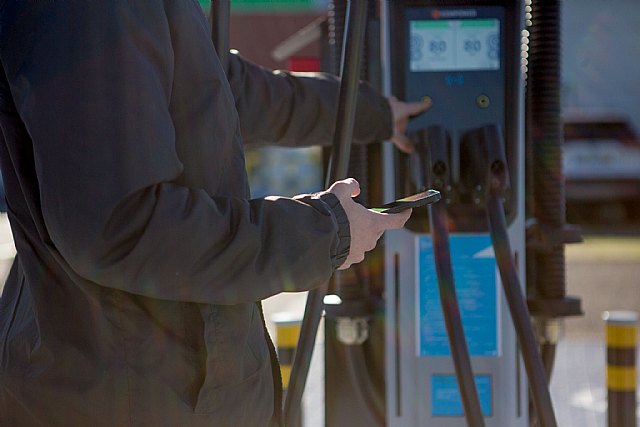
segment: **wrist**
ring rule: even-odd
[[[350,252],[351,240],[350,223],[347,215],[337,196],[330,192],[322,192],[319,197],[331,210],[336,221],[338,242],[335,253],[332,257],[332,262],[335,270],[344,263]]]

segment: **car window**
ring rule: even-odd
[[[612,122],[565,122],[564,125],[565,140],[582,140],[580,141],[592,140],[600,142],[610,141],[610,142],[637,143],[637,139],[634,132],[626,122]]]

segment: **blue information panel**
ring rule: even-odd
[[[498,303],[495,256],[489,235],[450,235],[451,255],[456,291],[469,352],[471,356],[499,356],[498,333]],[[441,308],[440,298],[434,261],[433,244],[430,236],[417,236],[416,240],[417,248],[417,309],[418,323],[417,356],[450,356],[449,344]]]
[[[458,386],[455,375],[434,375],[432,378],[431,390],[432,402],[432,416],[464,416],[464,411]],[[490,375],[476,375],[474,378],[481,408],[482,414],[486,417],[492,416],[492,380]]]

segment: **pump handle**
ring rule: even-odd
[[[547,382],[547,378],[533,330],[531,319],[523,293],[510,244],[507,223],[502,200],[508,187],[508,172],[504,152],[504,140],[500,128],[496,126],[486,126],[480,129],[481,138],[479,142],[484,148],[486,155],[484,161],[488,192],[487,203],[487,212],[490,228],[490,233],[505,295],[521,350],[538,418],[542,427],[558,427]]]
[[[462,401],[466,420],[469,427],[485,427],[484,420],[474,378],[470,356],[463,328],[456,290],[450,251],[449,232],[447,226],[447,211],[446,204],[442,202],[429,206],[429,214],[433,245],[435,266],[442,310],[454,367]],[[414,138],[423,182],[430,187],[438,187],[442,192],[449,183],[450,175],[450,140],[448,132],[441,126],[431,126],[420,131]]]

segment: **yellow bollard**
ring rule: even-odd
[[[636,362],[637,329],[638,313],[631,311],[608,311],[603,313],[603,318],[606,322],[607,360],[608,415],[608,427],[636,427],[636,385],[637,379]]]
[[[283,388],[283,398],[286,396],[294,357],[299,338],[301,326],[301,318],[287,313],[276,313],[271,318],[276,327],[276,349],[280,366]],[[301,419],[295,425],[302,426]],[[300,410],[299,414],[302,414],[302,410]]]

